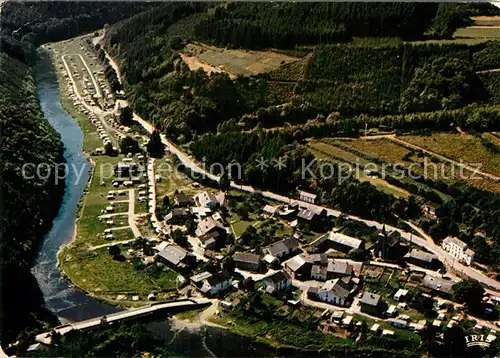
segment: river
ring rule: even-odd
[[[83,194],[88,178],[90,164],[82,152],[83,142],[83,134],[77,123],[61,106],[58,83],[49,56],[40,48],[36,69],[37,91],[41,107],[45,117],[60,135],[65,148],[64,155],[69,168],[69,174],[66,180],[66,188],[61,207],[50,231],[45,237],[41,245],[32,271],[44,296],[46,307],[63,321],[78,321],[118,311],[115,307],[103,303],[89,296],[82,291],[73,287],[61,274],[57,266],[57,253],[60,247],[70,241],[74,232],[78,203]],[[228,357],[235,356],[274,356],[276,352],[275,348],[255,342],[248,338],[232,334],[225,330],[213,327],[205,327],[198,329],[178,328],[183,325],[171,319],[148,323],[148,328],[164,338],[170,352],[191,357],[208,356]],[[85,167],[84,174],[79,182],[76,181],[75,168],[79,169]]]

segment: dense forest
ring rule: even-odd
[[[432,118],[446,118],[451,111],[473,105],[496,104],[498,100],[496,76],[478,75],[474,71],[491,69],[496,66],[495,57],[500,47],[495,41],[471,46],[454,44],[434,45],[403,42],[411,33],[416,37],[443,36],[468,22],[470,14],[483,13],[488,9],[462,4],[420,4],[398,3],[385,4],[359,3],[340,4],[336,3],[291,4],[285,3],[206,3],[202,4],[170,3],[125,20],[108,29],[105,36],[105,47],[118,61],[124,75],[127,94],[135,110],[181,144],[190,142],[198,135],[229,127],[249,130],[258,125],[268,128],[288,123],[296,126],[297,137],[309,135],[303,127],[319,116],[327,117],[338,112],[344,131],[356,132],[366,124],[375,127],[385,121],[400,130],[419,130],[423,125],[438,129],[442,127],[421,113],[432,112]],[[311,53],[303,59],[266,74],[232,79],[222,73],[208,75],[201,70],[190,71],[177,53],[186,43],[194,40],[230,47],[292,49],[301,44],[320,46],[304,48]],[[330,122],[317,131],[329,136],[338,133],[337,125]],[[492,109],[491,122],[474,129],[497,128],[496,110]],[[403,120],[386,117],[403,114]],[[305,27],[295,25],[302,22]]]

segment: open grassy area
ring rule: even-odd
[[[458,29],[454,34],[454,38],[475,38],[493,40],[500,38],[500,28],[490,27],[483,26],[485,27],[469,26],[471,27],[462,28]]]
[[[349,163],[355,166],[359,164],[360,168],[361,168],[371,162],[370,161],[345,149],[335,146],[335,143],[350,144],[355,141],[341,141],[332,138],[318,141],[310,141],[308,144],[317,158],[328,160],[335,163]],[[406,197],[411,196],[409,192],[403,189],[389,183],[383,179],[368,176],[361,170],[359,173],[359,181],[368,181],[378,189],[381,191],[396,197]]]
[[[313,331],[307,323],[299,324],[289,322],[285,320],[273,320],[269,316],[267,320],[260,317],[247,316],[237,312],[231,312],[229,313],[221,313],[221,317],[217,317],[210,319],[215,323],[225,326],[232,332],[249,337],[258,341],[266,343],[276,347],[296,347],[314,349],[331,349],[343,344],[348,344],[353,341],[341,338],[330,334],[324,334],[318,331]]]
[[[77,286],[93,293],[126,293],[147,294],[153,291],[161,289],[160,285],[154,281],[142,271],[135,270],[132,264],[128,262],[121,262],[114,260],[106,248],[89,252],[86,256],[73,257],[70,252],[66,252],[63,260],[60,265],[63,270]]]
[[[161,181],[156,183],[157,202],[160,203],[164,196],[167,195],[172,199],[176,190],[184,192],[187,195],[193,195],[200,191],[207,190],[206,188],[194,188],[193,185],[194,182],[183,173],[177,170],[176,171],[175,163],[172,156],[168,155],[163,158],[155,160],[155,171],[157,175],[160,175]]]
[[[226,72],[234,76],[241,75],[247,76],[270,71],[276,69],[282,65],[296,61],[298,59],[285,54],[272,51],[263,51],[235,50],[220,48],[197,43],[195,44],[188,44],[182,52],[184,60],[192,71],[201,68],[207,72]]]

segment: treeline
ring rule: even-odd
[[[101,63],[104,68],[104,73],[108,82],[110,86],[111,91],[114,93],[121,90],[121,84],[118,78],[118,76],[115,70],[111,65],[104,51],[99,44],[96,44],[95,48],[98,52],[97,57]]]
[[[118,62],[124,77],[124,85],[129,99],[135,110],[180,143],[190,142],[196,135],[214,131],[227,120],[230,127],[235,127],[235,123],[248,130],[258,123],[264,127],[280,126],[286,123],[304,125],[318,114],[327,116],[332,112],[339,112],[342,117],[351,118],[362,113],[377,116],[453,109],[480,101],[487,101],[489,96],[482,83],[473,72],[474,60],[481,64],[481,68],[492,66],[487,45],[468,46],[464,45],[407,45],[397,38],[405,37],[407,32],[421,35],[434,20],[441,5],[398,3],[307,3],[302,4],[280,3],[168,3],[133,17],[106,29],[105,47]],[[327,38],[337,31],[341,22],[349,36],[394,36],[377,40],[356,40],[348,44],[320,46],[313,54],[274,73],[231,80],[221,74],[191,73],[177,53],[188,41],[199,40],[220,45],[227,41],[237,41],[236,47],[253,48],[257,46],[286,48],[288,42],[295,44],[308,43],[307,37],[314,43],[328,43]],[[271,107],[291,101],[307,111],[292,106]],[[299,80],[305,73],[305,78],[297,83],[277,83],[273,81]],[[459,17],[467,17],[471,9],[467,4]]]
[[[399,37],[405,39],[414,39],[423,38],[425,32],[432,24],[438,9],[438,4],[392,3],[231,3],[217,6],[196,26],[196,36],[217,45],[241,48],[293,48],[297,45],[312,44],[322,44],[347,41],[354,37]],[[462,13],[463,18],[469,17],[467,13]],[[441,17],[443,22],[447,23],[446,19]]]
[[[37,99],[32,69],[24,63],[4,52],[0,54],[0,216],[0,263],[1,283],[0,338],[3,344],[14,340],[21,330],[40,325],[39,319],[47,319],[41,309],[42,297],[34,278],[30,272],[30,266],[39,243],[45,233],[50,229],[53,217],[57,214],[64,190],[64,181],[56,181],[55,176],[62,174],[54,172],[58,164],[64,161],[62,145],[58,134],[43,117]],[[35,165],[24,173],[22,167],[26,162]],[[38,164],[45,164],[44,168],[37,176],[35,169]],[[29,179],[23,175],[34,176],[34,179]]]
[[[98,328],[83,332],[81,331],[72,331],[62,336],[57,334],[52,338],[53,344],[48,347],[47,350],[33,353],[28,351],[28,356],[41,357],[82,357],[86,356],[105,357],[137,357],[150,354],[156,356],[168,357],[173,355],[180,356],[167,348],[166,349],[164,340],[146,329],[143,324],[134,324],[132,325],[122,324],[117,327],[112,327],[104,323]],[[25,351],[28,347],[19,347],[20,356],[26,356]]]
[[[158,5],[154,3],[136,2],[121,2],[105,1],[93,2],[89,1],[67,2],[39,2],[35,1],[13,2],[2,3],[2,32],[37,46],[43,43],[58,41],[101,28],[106,24],[112,24]]]

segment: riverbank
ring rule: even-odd
[[[80,200],[72,239],[60,248],[57,261],[62,274],[70,280],[72,284],[93,297],[119,307],[133,307],[140,306],[148,302],[147,298],[151,293],[155,293],[157,302],[175,297],[175,281],[177,274],[169,269],[157,269],[157,265],[144,266],[135,254],[138,248],[131,247],[124,242],[133,242],[137,236],[130,225],[130,215],[136,215],[134,207],[147,213],[147,207],[136,201],[137,193],[131,193],[137,188],[130,188],[119,192],[129,192],[129,195],[122,196],[110,201],[107,197],[108,192],[115,189],[112,185],[115,165],[124,159],[124,155],[111,156],[93,155],[97,148],[102,148],[102,141],[97,133],[96,124],[92,123],[80,100],[75,102],[75,87],[79,94],[83,85],[74,78],[88,78],[90,71],[76,75],[79,67],[88,65],[76,64],[74,52],[85,46],[85,36],[74,39],[43,46],[49,55],[55,71],[60,92],[61,105],[71,115],[82,130],[83,138],[83,151],[92,165],[83,195]],[[112,118],[107,111],[99,111],[98,117],[109,136],[117,136],[117,130],[110,126],[107,118]],[[121,259],[109,254],[108,247],[114,243],[119,249]],[[103,219],[103,211],[113,204],[114,209],[109,219]],[[101,71],[94,62],[88,70],[97,73]],[[104,237],[105,231],[112,232],[113,239],[109,240]],[[133,131],[127,135],[134,136]],[[71,67],[74,73],[68,72]],[[92,80],[95,86],[98,81]]]

